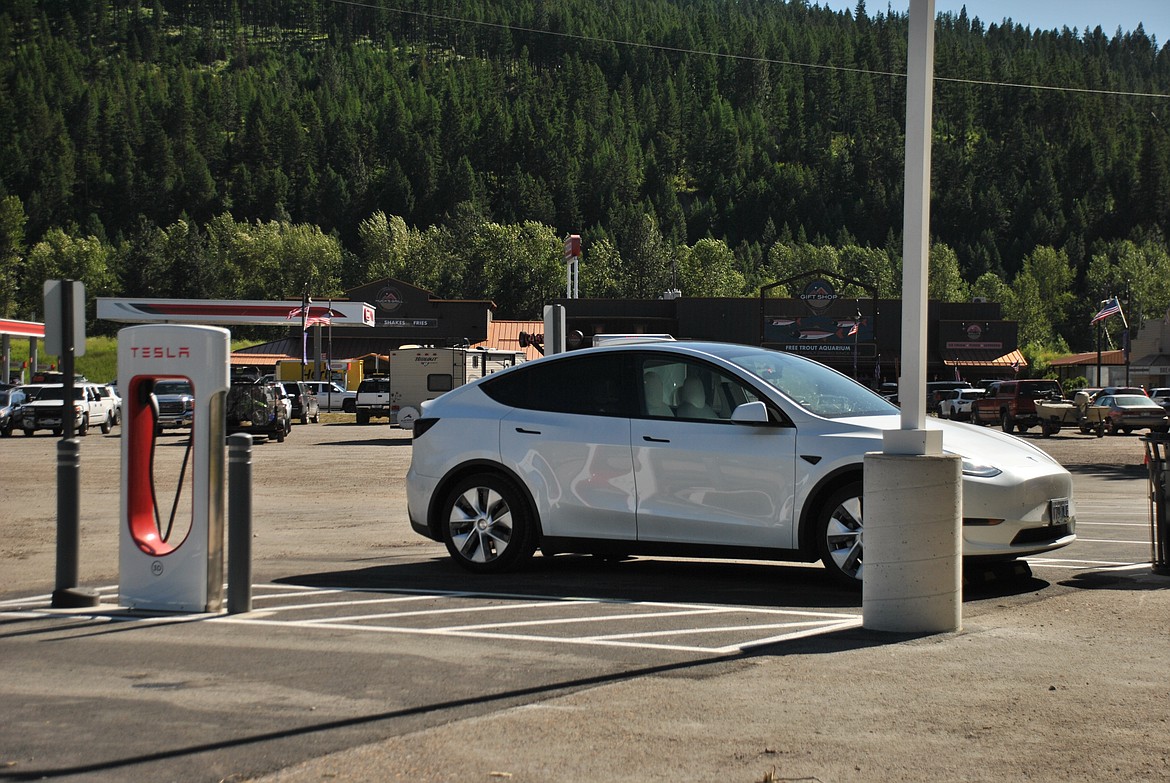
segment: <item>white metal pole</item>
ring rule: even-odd
[[[900,382],[901,428],[884,432],[882,453],[866,454],[864,480],[863,626],[870,630],[908,632],[944,632],[961,627],[961,543],[962,490],[960,457],[942,453],[942,429],[926,429],[925,392],[931,131],[935,8],[934,0],[911,0],[909,18],[903,268],[902,371]]]
[[[905,178],[902,309],[902,375],[900,380],[901,426],[902,430],[923,430],[925,423],[925,398],[929,229],[929,208],[931,161],[930,155],[934,50],[934,0],[911,0],[909,15],[906,140],[905,145]]]

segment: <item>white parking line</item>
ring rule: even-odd
[[[98,591],[106,602],[94,608],[63,610],[51,608],[51,594],[0,601],[0,616],[23,619],[72,617],[149,625],[196,621],[230,624],[456,638],[471,638],[545,644],[638,648],[715,655],[732,654],[763,646],[862,626],[860,614],[749,606],[641,601],[589,597],[385,588],[326,588],[265,584],[253,586],[255,611],[240,614],[196,613],[136,614],[116,604],[118,586],[105,586]],[[495,613],[513,611],[525,613],[523,620],[427,627],[385,622]],[[557,636],[540,633],[517,633],[514,629],[580,626],[594,629],[612,623],[615,627],[597,633]],[[424,601],[442,603],[428,608],[346,615],[345,608],[399,605]],[[694,624],[698,619],[732,615],[756,615],[775,621],[749,624],[720,625],[716,622]],[[672,618],[681,625],[650,630],[620,630],[631,621],[662,623]],[[742,637],[730,644],[706,645],[696,643],[699,636]],[[330,617],[299,618],[295,615],[318,610],[338,612]],[[531,618],[532,611],[554,610],[555,617]],[[621,608],[627,611],[606,615],[604,609]],[[450,607],[449,602],[462,600],[473,602]],[[304,600],[315,597],[327,599],[317,602]],[[677,642],[653,641],[674,638]],[[476,601],[494,602],[477,606]],[[291,598],[295,603],[280,603]]]
[[[1085,527],[1093,527],[1097,526],[1106,527],[1139,527],[1148,529],[1150,526],[1148,522],[1142,523],[1128,523],[1106,522],[1087,522],[1078,520],[1077,525],[1078,528]]]
[[[1092,568],[1100,568],[1104,570],[1118,570],[1144,568],[1149,568],[1152,564],[1148,562],[1126,562],[1048,558],[1027,558],[1027,562],[1033,566],[1044,566],[1085,569]]]
[[[355,607],[396,602],[402,598],[356,598],[352,600],[269,606],[253,615],[229,617],[232,622],[253,622],[305,627],[475,638],[634,647],[725,654],[767,644],[861,625],[861,617],[851,614],[816,612],[755,607],[673,603],[505,593],[471,593],[464,591],[409,590],[415,598],[449,599],[465,598],[515,601],[507,604],[456,606],[398,612],[367,613],[319,618],[272,620],[272,616],[295,609],[350,606]],[[641,622],[671,618],[724,615],[729,613],[766,615],[781,618],[800,618],[767,624],[726,626],[714,625],[682,627],[644,632],[629,632],[566,637],[505,632],[510,629],[637,621]],[[572,616],[420,628],[411,626],[372,624],[382,621],[518,610],[526,612],[547,609],[574,611]],[[768,630],[795,629],[790,632],[714,647],[689,644],[660,644],[634,640],[665,637]],[[575,610],[619,605],[639,610],[620,614],[582,615]],[[326,594],[327,589],[299,593],[299,598],[310,594]],[[391,588],[385,592],[399,592]]]

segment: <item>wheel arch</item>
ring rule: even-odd
[[[471,475],[478,473],[489,473],[505,480],[518,492],[526,506],[529,518],[533,524],[538,547],[543,531],[535,501],[526,485],[515,472],[500,463],[485,459],[475,459],[460,464],[452,469],[439,481],[431,495],[427,512],[427,525],[435,540],[442,541],[442,536],[440,507],[454,484]]]
[[[843,487],[853,483],[862,483],[864,475],[864,463],[854,463],[839,467],[822,478],[808,495],[802,507],[799,528],[798,549],[812,560],[819,559],[815,527],[818,514],[829,496]]]

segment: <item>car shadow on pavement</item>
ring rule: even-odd
[[[1149,591],[1170,590],[1170,576],[1157,574],[1149,568],[1136,571],[1098,571],[1078,573],[1066,580],[1059,582],[1061,586],[1092,590]]]
[[[293,575],[273,580],[277,583],[348,590],[388,590],[452,592],[559,598],[594,598],[609,601],[695,603],[776,608],[845,610],[859,611],[862,604],[862,591],[836,583],[820,565],[751,562],[633,558],[619,562],[589,555],[558,555],[554,557],[536,556],[523,568],[505,574],[477,574],[464,571],[446,557],[418,562],[385,564],[352,569]],[[976,571],[969,567],[964,572],[963,601],[973,601],[1039,591],[1050,584],[1033,576],[1025,563],[1008,563],[996,567],[980,566]]]
[[[463,570],[445,556],[419,562],[385,564],[354,569],[296,575],[273,580],[278,583],[357,590],[417,590],[571,598],[584,597],[616,601],[656,601],[772,607],[780,606],[858,609],[861,592],[836,584],[821,567],[749,562],[655,560],[650,558],[633,558],[619,562],[589,555],[559,555],[552,557],[537,556],[515,571],[499,574],[476,574]]]
[[[318,443],[315,447],[336,446],[344,447],[363,446],[373,446],[410,447],[411,443],[410,439],[372,438],[366,438],[362,439],[353,439],[334,441],[327,441]]]
[[[1136,478],[1146,478],[1148,474],[1147,468],[1143,465],[1095,464],[1073,464],[1064,466],[1071,474],[1105,479],[1120,480],[1132,480]]]

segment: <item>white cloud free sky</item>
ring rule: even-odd
[[[965,4],[969,18],[978,17],[986,26],[1009,18],[1015,23],[1035,29],[1058,30],[1066,26],[1083,32],[1099,25],[1107,36],[1112,37],[1119,27],[1125,32],[1132,31],[1141,23],[1147,36],[1155,37],[1160,48],[1170,41],[1170,0],[1116,0],[1109,2],[1097,0],[974,0],[935,0],[935,13],[952,12],[957,14]],[[909,0],[865,0],[868,14],[886,13],[889,9],[904,15],[909,9]],[[855,10],[857,0],[809,0],[813,3],[836,10]]]

